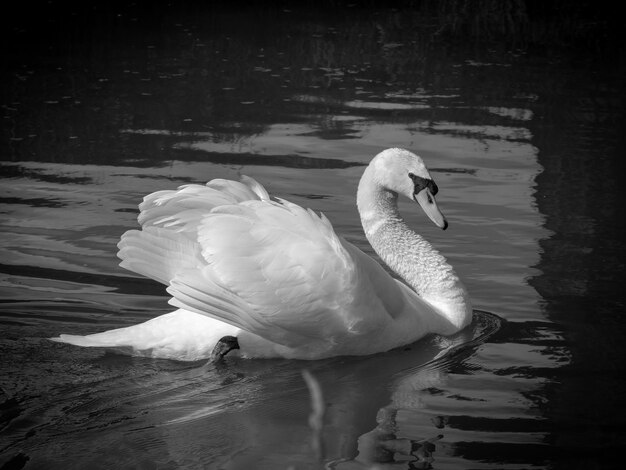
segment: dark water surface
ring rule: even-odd
[[[624,81],[618,72],[573,57],[511,49],[444,45],[422,19],[408,11],[340,9],[330,12],[292,9],[173,9],[169,15],[129,8],[78,27],[68,18],[43,20],[51,37],[33,40],[35,23],[14,26],[2,73],[2,115],[0,217],[0,468],[161,468],[271,469],[368,468],[374,457],[387,462],[375,468],[502,469],[543,468],[618,468],[626,443],[624,236]],[[272,194],[325,213],[340,234],[370,254],[355,208],[355,190],[363,167],[378,151],[391,146],[407,147],[425,158],[440,188],[438,202],[451,224],[446,233],[437,229],[408,202],[400,206],[408,222],[441,250],[465,281],[477,310],[474,324],[455,338],[430,337],[405,349],[365,358],[339,358],[317,362],[228,360],[226,368],[119,356],[49,342],[44,338],[64,332],[84,334],[137,323],[170,310],[164,287],[117,267],[116,244],[123,231],[136,226],[137,204],[148,192],[244,174],[257,178]],[[326,406],[323,465],[318,463],[311,445],[310,397],[300,371],[311,370],[323,389]],[[414,445],[413,457],[382,450],[381,439],[400,450]]]

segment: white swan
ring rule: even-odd
[[[471,322],[472,310],[466,289],[444,257],[405,224],[397,209],[398,193],[416,201],[435,224],[444,230],[448,224],[434,201],[437,188],[421,158],[406,150],[393,148],[379,153],[366,168],[358,186],[357,203],[366,237],[382,260],[407,283],[394,280],[376,261],[336,234],[327,218],[282,199],[272,200],[261,185],[247,176],[240,182],[218,179],[203,185],[190,185],[145,196],[138,219],[143,229],[126,231],[118,245],[121,266],[165,284],[176,310],[138,325],[85,336],[61,335],[53,340],[77,345],[111,348],[137,355],[184,360],[221,357],[233,348],[244,357],[272,357],[314,359],[343,355],[368,355],[411,343],[429,333],[453,334]]]

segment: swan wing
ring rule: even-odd
[[[122,259],[121,266],[129,270],[153,279],[166,285],[181,271],[199,269],[204,264],[197,241],[198,224],[206,214],[216,207],[227,204],[235,204],[248,200],[269,200],[269,196],[264,187],[250,177],[243,176],[240,182],[222,179],[213,179],[205,185],[192,184],[181,186],[175,190],[162,190],[147,195],[139,206],[140,213],[137,219],[143,230],[131,230],[125,233],[118,244],[118,257]]]
[[[372,332],[392,321],[394,306],[401,298],[397,284],[376,262],[336,235],[330,222],[323,216],[284,200],[270,201],[262,185],[244,182],[242,187],[222,180],[219,187],[211,182],[205,187],[196,185],[183,187],[177,191],[155,193],[145,198],[139,218],[143,230],[126,232],[120,243],[122,266],[167,284],[175,306],[213,317],[290,348],[318,342],[333,343]]]
[[[325,218],[281,199],[281,202],[259,201],[247,201],[239,204],[218,207],[204,217],[198,228],[198,240],[202,257],[206,264],[201,270],[188,270],[173,278],[168,291],[173,297],[173,305],[211,315],[274,342],[287,346],[298,347],[309,342],[339,343],[347,336],[362,335],[381,327],[392,319],[371,282],[370,270],[372,266],[361,261],[335,233],[329,221]]]

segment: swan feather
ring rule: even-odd
[[[346,335],[361,335],[379,329],[393,318],[380,298],[369,274],[370,265],[363,265],[361,258],[354,258],[355,248],[346,249],[347,243],[336,235],[328,219],[283,200],[279,202],[252,200],[233,205],[220,206],[206,215],[198,226],[197,240],[205,263],[203,268],[174,276],[168,291],[173,297],[172,303],[177,306],[212,316],[256,334],[270,341],[290,347],[297,347],[307,341],[338,342]],[[215,305],[214,299],[227,296],[232,299],[237,308],[226,308],[222,305]]]

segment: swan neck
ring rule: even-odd
[[[408,284],[422,299],[428,303],[440,314],[457,327],[462,327],[471,316],[471,307],[467,293],[456,273],[443,256],[425,239],[406,225],[398,210],[397,203],[398,195],[378,183],[372,169],[368,167],[364,173],[358,188],[357,203],[365,235],[374,250],[384,262]]]
[[[409,260],[419,261],[427,252],[435,252],[434,248],[421,236],[409,228],[400,214],[397,205],[398,194],[386,188],[376,181],[375,173],[369,165],[364,173],[359,185],[357,195],[357,204],[362,224],[366,237],[374,250],[385,263],[400,276],[417,292],[421,294],[426,287],[424,279],[420,279],[420,272],[415,269],[408,269],[410,265]],[[437,261],[448,266],[441,256]]]
[[[374,250],[383,261],[390,268],[418,293],[422,294],[427,288],[425,279],[421,279],[419,270],[409,268],[411,264],[409,260],[417,260],[428,252],[435,251],[432,247],[422,236],[410,229],[400,214],[397,205],[397,194],[384,188],[371,187],[364,190],[359,190],[357,202],[363,228],[367,239]],[[441,262],[446,263],[442,258]]]

